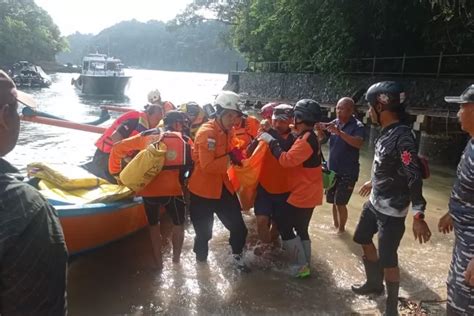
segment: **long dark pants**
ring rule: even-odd
[[[243,220],[241,212],[241,207],[236,195],[232,195],[224,186],[220,199],[209,199],[201,197],[191,193],[190,212],[191,220],[193,224],[195,232],[194,251],[198,260],[203,261],[207,259],[208,251],[208,242],[212,237],[212,232],[214,217],[214,212],[223,224],[230,232],[229,242],[232,248],[232,254],[241,254],[246,243],[247,229]]]
[[[308,230],[309,225],[313,212],[313,208],[298,208],[287,203],[286,207],[280,211],[275,213],[275,220],[277,224],[281,236],[283,241],[290,240],[296,238],[295,233],[300,237],[302,241],[306,240],[310,240]]]

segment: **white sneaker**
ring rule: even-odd
[[[242,271],[243,272],[249,272],[251,271],[249,267],[245,264],[242,254],[234,254],[233,257],[234,264],[238,270]]]

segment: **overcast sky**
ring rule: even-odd
[[[96,34],[102,30],[121,21],[134,19],[144,22],[151,20],[155,20],[168,21],[174,18],[176,14],[180,13],[191,0],[80,0],[76,1],[68,0],[34,0],[38,5],[47,11],[61,30],[62,35],[68,35],[77,31],[84,33],[91,33]]]

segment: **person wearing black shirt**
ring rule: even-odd
[[[364,206],[354,236],[354,241],[362,246],[364,254],[363,261],[367,277],[367,281],[361,286],[352,286],[352,290],[357,294],[365,295],[370,294],[381,294],[384,290],[383,277],[385,277],[387,290],[386,315],[398,315],[398,299],[400,276],[397,251],[405,230],[405,221],[411,201],[414,216],[413,229],[415,237],[420,243],[427,242],[431,238],[431,233],[424,219],[426,202],[422,194],[422,172],[420,160],[417,154],[417,148],[414,137],[410,128],[400,121],[405,114],[405,94],[400,84],[390,81],[386,81],[373,84],[366,93],[366,98],[370,106],[369,112],[372,123],[379,124],[382,128],[380,136],[376,142],[371,180],[365,183],[359,191],[362,196],[371,196]],[[372,240],[378,232],[378,253]]]
[[[0,315],[65,315],[67,311],[66,296],[66,280],[68,255],[62,229],[56,211],[37,190],[22,180],[17,169],[2,158],[0,158]],[[0,70],[0,157],[5,156],[16,146],[20,129],[20,119],[18,113],[18,102],[34,108],[35,102],[31,97],[21,92],[16,90],[14,83],[8,75]]]

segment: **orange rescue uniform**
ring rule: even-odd
[[[273,155],[270,150],[267,150],[263,159],[259,179],[260,184],[268,193],[273,194],[280,194],[289,192],[288,178],[289,176],[288,171],[289,169],[283,167],[279,162]]]
[[[311,131],[299,136],[289,151],[281,153],[278,161],[282,167],[287,168],[288,174],[288,182],[290,193],[287,203],[299,208],[314,208],[315,206],[322,205],[323,197],[323,184],[319,142],[315,133]]]
[[[201,197],[209,199],[220,199],[224,185],[230,193],[234,195],[234,190],[229,179],[227,172],[229,164],[229,160],[228,153],[230,152],[233,136],[233,131],[225,132],[214,119],[203,124],[198,131],[194,143],[194,147],[192,155],[194,163],[194,170],[189,180],[188,189],[194,194]]]

